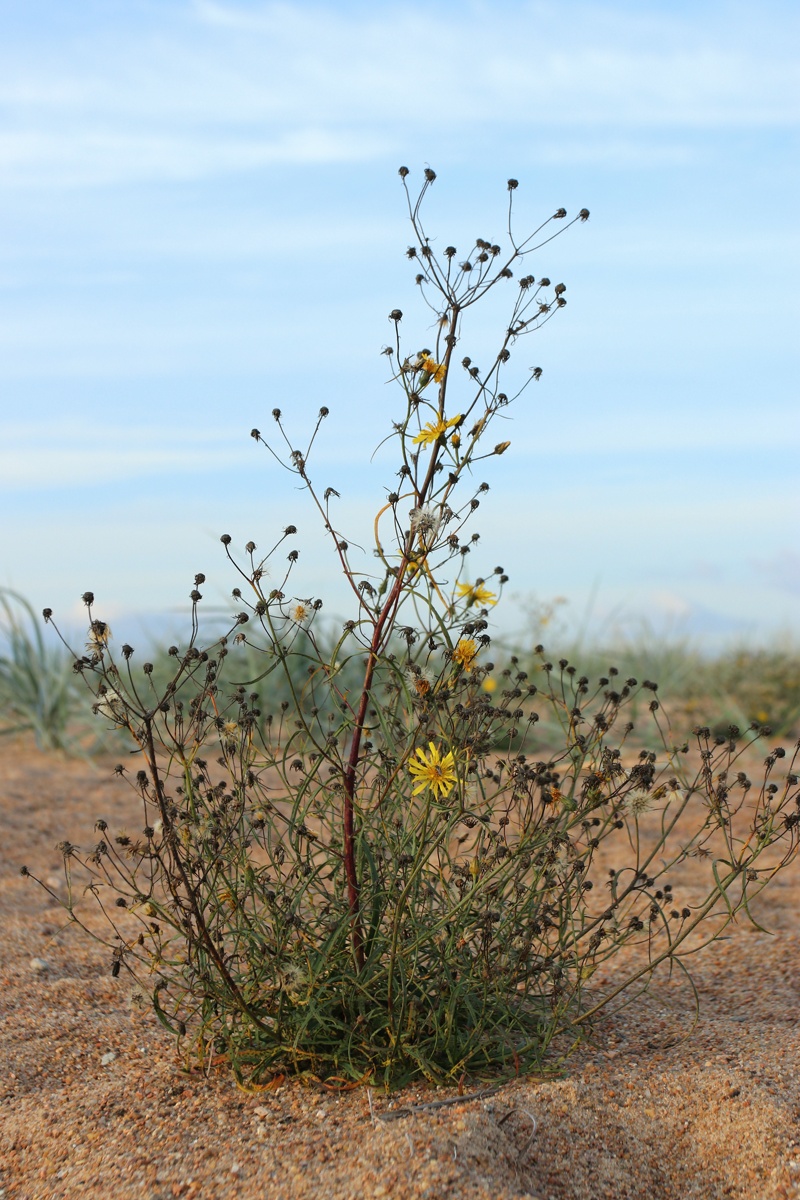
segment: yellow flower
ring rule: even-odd
[[[488,676],[482,682],[481,686],[483,691],[490,693],[494,692],[497,688],[497,680]]]
[[[414,444],[418,444],[429,445],[437,442],[440,437],[449,429],[458,424],[462,418],[460,414],[455,417],[447,421],[442,418],[434,422],[427,423],[420,432],[413,440]]]
[[[434,361],[430,356],[426,356],[420,365],[422,370],[429,378],[423,381],[421,386],[425,386],[431,379],[438,384],[443,380],[447,369],[445,364],[440,364]]]
[[[472,639],[462,639],[457,644],[453,651],[452,658],[454,663],[461,666],[466,671],[470,671],[479,648],[476,642]]]
[[[496,594],[490,591],[482,585],[482,582],[477,582],[474,586],[467,583],[457,584],[457,592],[459,596],[467,599],[467,606],[480,605],[492,605],[496,604],[497,600]]]
[[[412,759],[409,764],[409,770],[416,784],[411,795],[417,795],[429,788],[437,799],[439,794],[443,798],[449,795],[456,783],[455,763],[453,753],[449,750],[442,758],[439,748],[431,741],[429,745],[429,754],[419,747],[415,749],[416,760]]]

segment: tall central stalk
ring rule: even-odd
[[[344,775],[344,797],[343,832],[344,860],[352,927],[353,950],[357,966],[360,971],[365,964],[364,937],[360,909],[361,887],[356,863],[355,840],[355,791],[357,770],[369,704],[372,694],[375,669],[393,628],[394,620],[402,595],[406,572],[411,561],[414,537],[413,532],[409,532],[391,590],[376,620],[370,645],[360,699],[356,713],[352,742]],[[443,420],[450,362],[456,343],[456,328],[461,310],[459,304],[453,303],[450,309],[446,352],[444,358],[445,373],[439,392],[438,416]],[[416,496],[416,507],[421,507],[425,502],[434,480],[438,458],[438,446],[434,446],[425,479]]]

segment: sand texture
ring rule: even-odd
[[[111,977],[109,952],[65,924],[59,906],[18,871],[23,862],[60,887],[62,861],[54,845],[65,837],[86,847],[98,816],[136,831],[140,823],[135,797],[113,780],[109,763],[90,764],[39,754],[24,742],[0,744],[0,883],[3,917],[0,933],[2,1048],[0,1143],[1,1200],[169,1200],[173,1197],[362,1200],[383,1197],[473,1200],[612,1198],[619,1200],[737,1197],[764,1200],[800,1196],[800,929],[800,862],[788,869],[758,909],[772,936],[738,925],[733,937],[712,947],[693,964],[703,1000],[700,1020],[689,1038],[690,1004],[686,988],[665,984],[655,997],[606,1021],[556,1078],[524,1078],[472,1099],[420,1087],[387,1096],[362,1088],[342,1096],[295,1083],[254,1095],[239,1091],[224,1070],[207,1077],[183,1072],[172,1040],[149,1013],[131,1007],[129,984]]]

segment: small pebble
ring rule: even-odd
[[[114,1051],[110,1051],[105,1053],[101,1056],[100,1063],[104,1066],[108,1065],[117,1059],[117,1055]]]
[[[30,969],[36,973],[43,973],[49,969],[49,965],[45,959],[35,957],[30,960]]]

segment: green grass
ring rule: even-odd
[[[26,599],[10,589],[0,589],[0,686],[0,735],[32,733],[39,748],[73,751],[79,746],[75,736],[80,727],[86,728],[90,715],[90,697],[73,671],[73,660],[66,650],[45,632],[43,623]]]
[[[800,736],[800,649],[794,645],[765,647],[732,646],[710,656],[702,653],[689,641],[670,641],[644,636],[607,646],[570,649],[565,653],[582,672],[593,677],[606,671],[613,664],[623,678],[649,679],[659,684],[658,694],[677,732],[681,733],[699,723],[721,733],[733,724],[743,729],[754,723],[769,726],[776,737]]]

